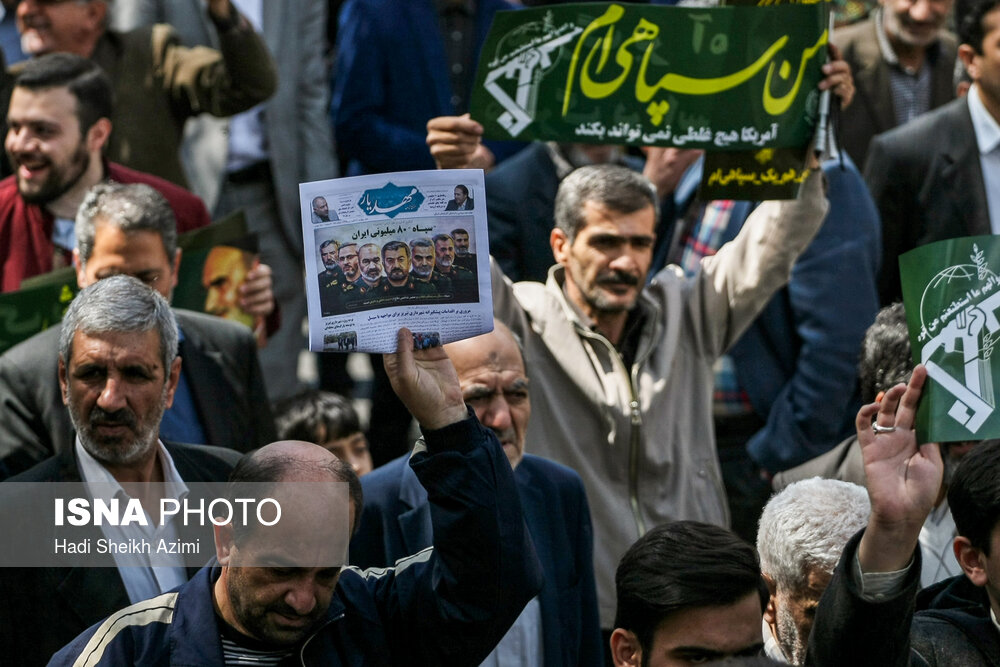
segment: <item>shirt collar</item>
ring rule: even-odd
[[[75,452],[83,481],[100,485],[99,488],[111,490],[110,494],[93,494],[97,497],[108,499],[124,495],[128,496],[113,475],[83,447],[78,434],[75,440]],[[169,453],[161,441],[157,440],[157,454],[163,471],[165,487],[163,492],[170,497],[179,498],[186,496],[188,492],[188,488],[179,474]]]
[[[1000,126],[985,107],[978,93],[978,86],[974,84],[970,89],[967,96],[968,105],[979,151],[982,156],[994,151],[1000,143]]]

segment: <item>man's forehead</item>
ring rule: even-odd
[[[8,116],[20,121],[45,120],[52,122],[65,120],[76,121],[77,99],[65,86],[57,86],[37,89],[30,89],[23,87],[15,87],[12,92],[8,112]]]
[[[594,231],[600,230],[625,235],[634,235],[638,233],[653,235],[655,224],[655,210],[652,205],[648,205],[631,212],[625,212],[613,209],[602,203],[592,200],[588,200],[584,203],[582,214],[584,224],[581,230]]]
[[[73,338],[71,363],[86,363],[100,360],[118,363],[139,363],[151,366],[159,366],[160,355],[159,346],[160,340],[159,333],[155,328],[144,331],[118,331],[88,332],[80,330],[75,331]]]

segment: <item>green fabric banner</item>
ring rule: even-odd
[[[916,428],[920,442],[949,442],[1000,437],[1000,415],[997,411],[997,390],[1000,386],[1000,364],[992,359],[993,346],[1000,340],[1000,321],[996,318],[1000,305],[1000,237],[979,236],[943,241],[922,246],[899,257],[899,262],[907,320],[914,360],[927,366],[929,377],[917,415]]]
[[[484,125],[487,138],[668,146],[728,151],[778,147],[804,147],[811,139],[819,94],[815,87],[822,78],[821,65],[827,61],[825,11],[823,4],[697,8],[592,3],[564,5],[497,13],[482,51],[471,103],[471,116]]]

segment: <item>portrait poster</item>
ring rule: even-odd
[[[405,326],[414,333],[416,347],[430,347],[492,331],[492,304],[484,179],[482,170],[436,170],[371,175],[300,184],[310,350],[332,352],[396,352],[396,331]]]
[[[266,343],[265,318],[247,313],[240,306],[240,290],[249,272],[259,264],[257,235],[248,231],[244,212],[238,211],[206,227],[189,232],[178,237],[178,245],[183,251],[172,301],[174,307],[203,312],[242,324],[252,330],[260,346]]]
[[[747,151],[765,148],[802,148],[811,141],[817,123],[820,95],[816,87],[823,76],[820,68],[827,60],[827,9],[821,4],[786,4],[771,6],[675,7],[622,3],[588,3],[560,5],[497,13],[482,51],[471,103],[471,116],[483,124],[486,138],[699,148],[711,151]]]
[[[997,392],[1000,387],[1000,347],[997,360],[993,358],[993,349],[1000,337],[1000,237],[978,236],[942,241],[922,246],[900,256],[899,266],[908,326],[914,361],[927,366],[928,376],[916,421],[917,438],[922,442],[950,442],[1000,437],[1000,416],[997,412]]]

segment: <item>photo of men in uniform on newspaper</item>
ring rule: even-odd
[[[405,224],[394,223],[349,225],[319,228],[315,232],[315,244],[319,251],[318,266],[318,284],[322,317],[328,317],[393,306],[478,302],[479,296],[473,220],[464,221],[463,217],[450,217],[446,219],[407,220]]]

